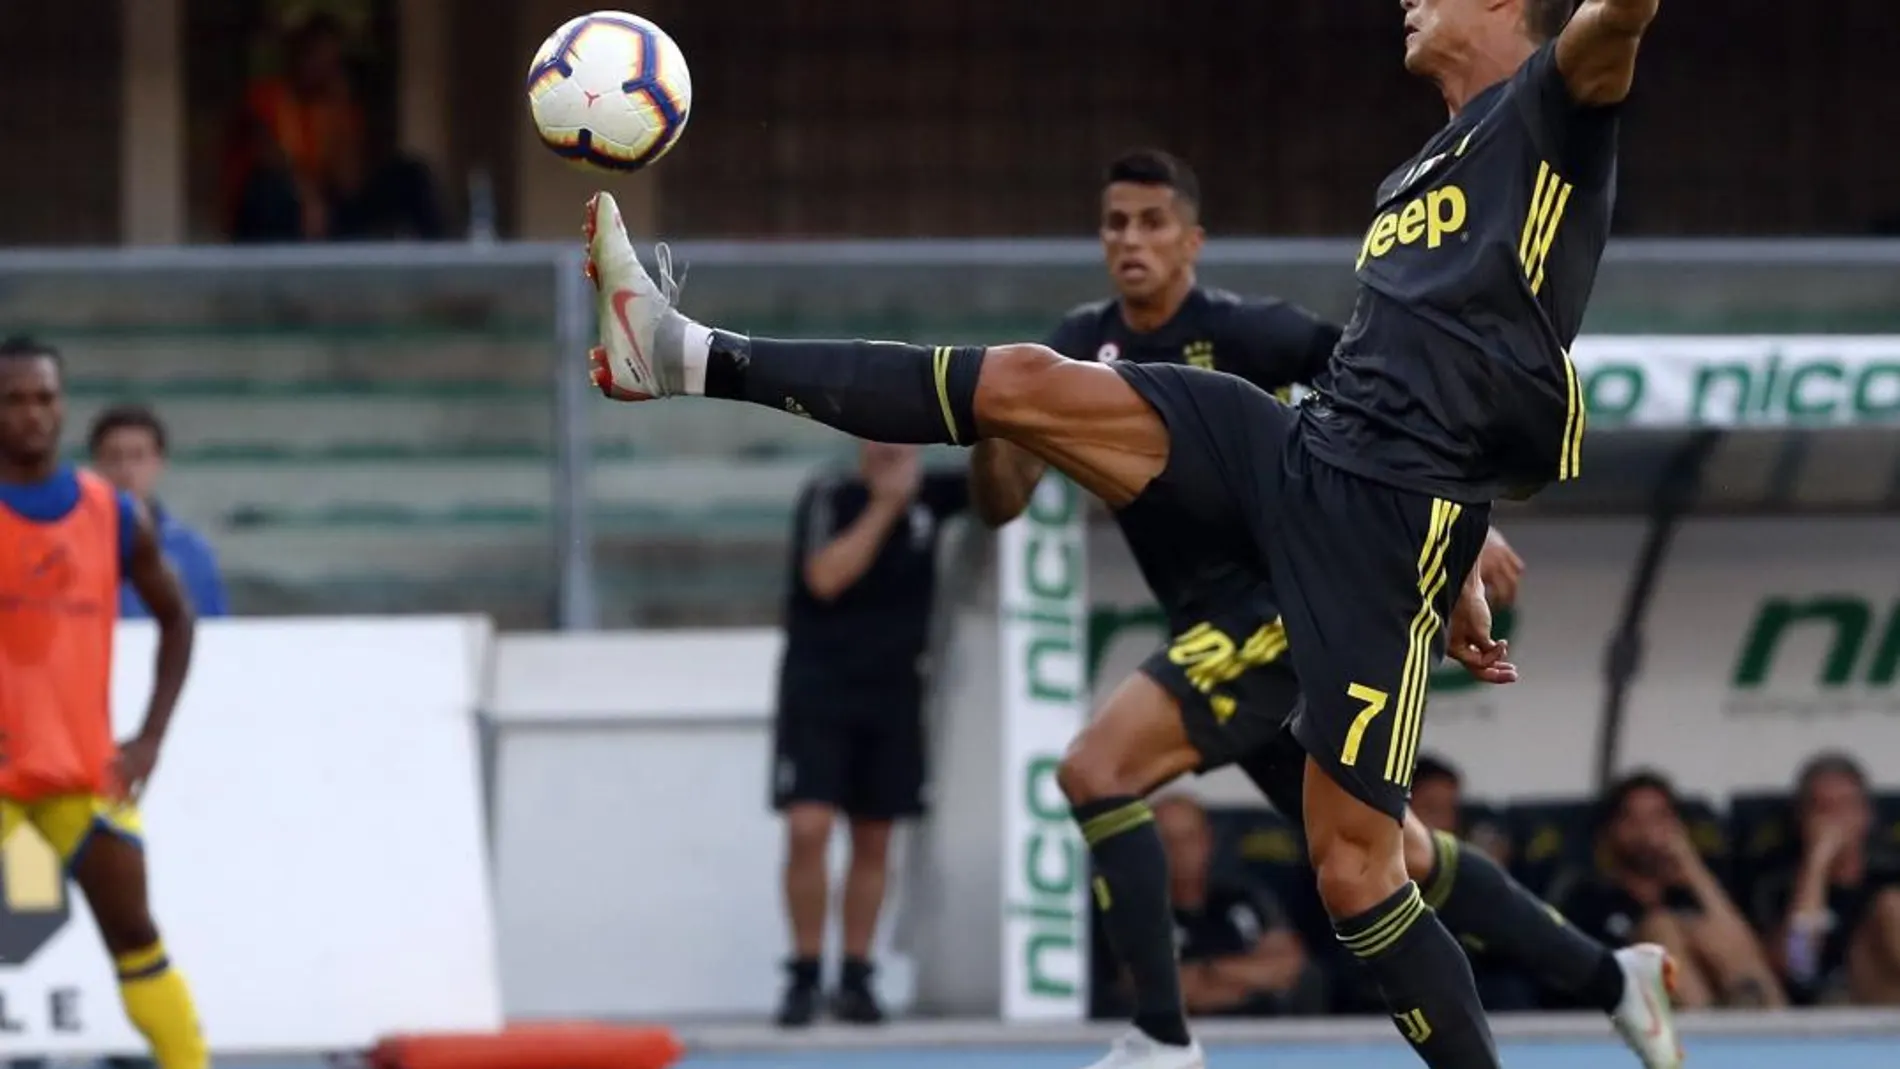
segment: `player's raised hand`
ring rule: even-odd
[[[1447,653],[1461,664],[1475,678],[1485,683],[1506,684],[1518,681],[1518,669],[1508,659],[1508,642],[1491,638],[1491,613],[1483,582],[1474,570],[1472,578],[1465,585],[1449,622]]]
[[[1525,563],[1494,527],[1488,530],[1486,542],[1480,554],[1477,567],[1491,605],[1502,608],[1514,604]]]

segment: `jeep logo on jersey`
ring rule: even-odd
[[[70,918],[71,912],[60,862],[54,851],[35,830],[24,825],[15,829],[0,847],[0,967],[23,965],[47,945]]]
[[[1461,231],[1467,220],[1467,201],[1464,191],[1456,185],[1448,185],[1431,191],[1377,217],[1367,231],[1356,267],[1361,268],[1370,260],[1382,258],[1398,247],[1422,244],[1429,249],[1439,248],[1447,238]]]

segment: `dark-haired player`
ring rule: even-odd
[[[1066,755],[1058,777],[1091,845],[1098,877],[1107,885],[1103,915],[1135,983],[1138,1033],[1122,1043],[1131,1052],[1152,1044],[1190,1049],[1170,928],[1153,920],[1166,909],[1165,866],[1151,820],[1142,797],[1177,775],[1237,763],[1284,814],[1299,817],[1304,773],[1303,752],[1286,730],[1298,700],[1298,680],[1287,658],[1284,630],[1265,582],[1234,561],[1197,554],[1197,541],[1180,516],[1138,500],[1115,515],[1144,578],[1167,613],[1173,638],[1109,696]],[[1110,164],[1101,193],[1100,238],[1116,298],[1081,306],[1063,319],[1046,344],[1073,359],[1197,365],[1235,374],[1271,393],[1321,372],[1339,337],[1337,329],[1282,301],[1243,298],[1197,285],[1195,267],[1203,239],[1198,183],[1189,167],[1165,153],[1140,150]],[[1571,926],[1486,857],[1449,835],[1435,834],[1408,810],[1404,830],[1407,870],[1451,929],[1475,939],[1557,990],[1572,991],[1616,1018],[1623,1032],[1641,1034],[1649,1020],[1623,998],[1644,960],[1633,951],[1619,956]],[[972,450],[972,501],[984,522],[998,526],[1021,513],[1044,469],[1043,461],[1001,439],[985,439]],[[1479,566],[1494,603],[1508,602],[1521,563],[1498,538],[1484,552]],[[1502,662],[1478,670],[1482,680],[1509,682],[1512,668]],[[1113,837],[1087,834],[1094,821],[1125,829]]]
[[[1484,603],[1473,564],[1487,538],[1490,502],[1577,475],[1585,412],[1567,348],[1577,332],[1608,234],[1615,166],[1617,113],[1658,0],[1586,0],[1567,24],[1556,0],[1405,0],[1406,66],[1439,84],[1451,121],[1382,184],[1357,264],[1357,307],[1311,401],[1295,411],[1242,379],[1184,365],[1071,361],[1041,345],[933,349],[896,343],[757,340],[708,328],[681,315],[641,268],[611,197],[597,195],[589,209],[590,273],[601,289],[602,343],[590,356],[595,383],[616,400],[696,393],[796,412],[873,441],[968,443],[1002,437],[1056,467],[1114,509],[1166,507],[1192,524],[1203,551],[1263,573],[1280,611],[1302,698],[1291,731],[1305,753],[1302,816],[1321,896],[1342,942],[1371,969],[1404,1036],[1432,1069],[1496,1069],[1499,1063],[1467,960],[1405,870],[1402,829],[1407,785],[1421,737],[1427,675],[1445,651],[1484,668],[1502,656],[1482,619],[1448,619]],[[1624,997],[1647,1006],[1660,1034],[1669,967],[1653,949]],[[1193,1048],[1153,1048],[1114,1064],[1171,1068],[1201,1064]],[[1673,1054],[1644,1047],[1650,1065],[1674,1065]]]
[[[60,463],[59,442],[64,410],[60,360],[53,348],[24,338],[0,342],[0,842],[26,824],[38,831],[83,892],[115,964],[126,1014],[148,1041],[159,1069],[207,1069],[208,1057],[187,984],[171,963],[150,913],[137,798],[151,774],[189,667],[194,617],[166,562],[147,516],[132,499],[96,476]],[[110,720],[111,660],[122,576],[150,608],[159,636],[155,677],[143,727],[129,742],[114,743]]]

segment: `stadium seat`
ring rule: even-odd
[[[1591,863],[1593,803],[1581,800],[1551,800],[1513,803],[1503,812],[1512,843],[1511,869],[1514,876],[1534,893],[1543,894],[1559,874],[1568,868],[1587,865]]]
[[[1733,846],[1729,885],[1734,900],[1745,907],[1754,900],[1758,880],[1762,873],[1788,856],[1796,847],[1795,831],[1792,825],[1793,799],[1787,792],[1746,792],[1734,795],[1729,799],[1728,812],[1729,837]]]
[[[1889,850],[1900,850],[1900,792],[1883,792],[1874,795],[1877,830],[1876,834],[1879,842]]]

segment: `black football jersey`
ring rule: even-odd
[[[1154,331],[1139,334],[1128,327],[1115,300],[1098,302],[1076,308],[1062,320],[1045,344],[1073,360],[1179,363],[1233,374],[1283,398],[1291,385],[1310,382],[1332,355],[1340,329],[1285,301],[1244,297],[1197,286],[1172,318]],[[1264,600],[1264,575],[1236,563],[1255,559],[1251,545],[1214,546],[1204,543],[1205,534],[1183,528],[1177,517],[1149,512],[1138,502],[1115,515],[1137,565],[1176,630],[1186,629],[1213,611],[1231,611],[1236,597],[1260,596],[1263,620],[1278,615]]]
[[[1394,485],[1468,503],[1527,496],[1549,482],[1577,476],[1585,421],[1584,400],[1567,352],[1580,328],[1610,228],[1616,165],[1617,109],[1578,105],[1557,69],[1554,42],[1537,51],[1512,77],[1478,95],[1414,157],[1384,181],[1357,259],[1358,298],[1335,358],[1317,381],[1300,428],[1313,452],[1335,466]]]

